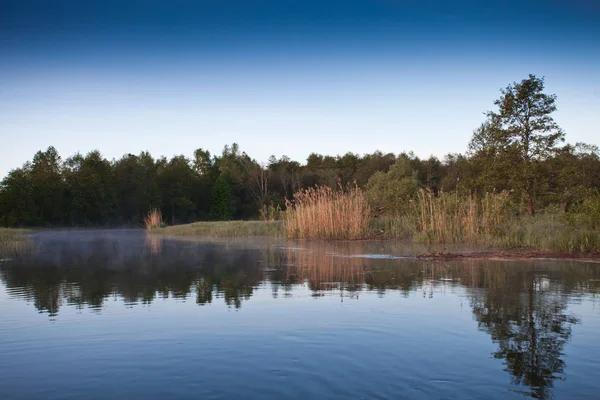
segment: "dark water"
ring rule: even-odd
[[[225,241],[179,241],[148,237],[142,232],[120,232],[46,233],[36,236],[36,256],[0,262],[0,399],[214,398],[225,399],[338,399],[445,398],[465,399],[544,398],[596,398],[600,392],[600,303],[595,299],[600,290],[600,265],[551,262],[467,262],[433,263],[397,257],[420,251],[391,243],[330,244],[313,242]]]

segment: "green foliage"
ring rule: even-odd
[[[102,157],[98,151],[92,151],[85,158],[78,154],[66,160],[64,166],[62,174],[65,180],[66,186],[65,204],[69,212],[64,214],[69,222],[82,221],[87,225],[103,225],[112,218],[114,212],[115,194],[114,176],[110,163]]]
[[[196,176],[190,164],[189,160],[182,155],[173,157],[169,162],[160,159],[158,169],[158,186],[162,195],[162,209],[167,220],[172,224],[193,219],[195,210],[195,203],[193,199],[194,188],[197,183]]]
[[[410,205],[411,199],[415,197],[419,186],[416,173],[411,167],[408,160],[404,158],[399,158],[387,173],[379,171],[374,173],[369,180],[367,184],[367,197],[377,213],[384,213],[391,215],[406,213]]]
[[[160,207],[162,202],[162,198],[158,184],[158,164],[150,154],[146,152],[141,152],[138,156],[131,154],[126,155],[112,165],[114,177],[115,193],[115,212],[116,216],[115,220],[124,223],[130,222],[141,223],[146,212],[155,207]]]
[[[596,191],[593,195],[591,195],[581,202],[573,206],[571,210],[568,213],[566,217],[568,221],[579,227],[584,227],[592,229],[600,230],[600,192]]]
[[[281,207],[273,205],[272,203],[268,205],[263,205],[260,211],[260,220],[267,222],[272,222],[280,220],[283,218],[283,212]]]
[[[37,208],[33,194],[33,184],[31,178],[31,171],[30,164],[26,164],[21,168],[12,170],[2,181],[0,188],[0,223],[5,226],[17,226],[30,224],[37,220]]]
[[[556,107],[556,96],[544,94],[544,81],[532,75],[526,79],[508,86],[496,102],[497,109],[487,113],[487,120],[476,130],[465,154],[449,154],[441,160],[434,157],[422,159],[410,152],[397,154],[377,152],[362,155],[351,153],[334,156],[311,153],[304,164],[284,156],[270,158],[265,166],[250,157],[236,144],[225,146],[220,155],[198,148],[189,159],[182,155],[155,159],[149,153],[127,154],[117,160],[107,161],[98,151],[73,155],[63,160],[53,146],[36,153],[30,161],[11,171],[0,181],[0,226],[79,226],[142,225],[147,211],[157,207],[170,225],[210,219],[256,219],[278,207],[284,211],[286,202],[299,190],[324,185],[334,189],[339,184],[355,183],[368,196],[381,231],[386,235],[406,230],[404,221],[398,224],[396,216],[407,212],[419,188],[429,188],[435,197],[441,192],[457,192],[461,195],[478,195],[509,190],[517,214],[538,209],[567,214],[568,221],[589,226],[593,218],[587,218],[590,193],[600,190],[600,152],[597,146],[580,143],[559,147],[565,136],[551,117]],[[222,181],[217,183],[219,176],[226,180],[228,191]]]
[[[37,208],[36,220],[40,223],[49,225],[54,224],[60,224],[64,222],[63,216],[61,212],[65,202],[65,197],[66,185],[63,177],[61,174],[61,158],[55,148],[51,146],[45,152],[39,151],[34,155],[31,165],[30,174],[32,186],[32,195]]]
[[[220,176],[216,181],[212,189],[211,196],[211,215],[214,219],[221,220],[230,220],[235,212],[232,202],[232,194],[231,187],[224,176]]]
[[[556,110],[556,95],[544,94],[544,79],[530,75],[527,79],[511,84],[501,91],[503,95],[494,102],[499,110],[487,112],[488,119],[474,134],[468,148],[480,162],[484,182],[500,183],[495,189],[504,189],[501,182],[508,182],[509,188],[517,191],[526,202],[528,212],[531,216],[535,210],[535,202],[542,189],[545,176],[541,172],[540,163],[555,153],[558,143],[564,141],[564,133],[550,115]]]

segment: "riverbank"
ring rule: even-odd
[[[560,216],[551,214],[532,217],[514,218],[497,225],[487,233],[465,236],[445,236],[433,235],[430,231],[420,230],[407,218],[386,218],[370,219],[369,228],[358,240],[406,240],[417,243],[434,245],[448,243],[457,243],[489,249],[526,249],[544,252],[575,253],[592,253],[600,251],[600,230],[576,224],[570,223]],[[225,237],[288,237],[283,221],[221,221],[219,222],[198,222],[152,229],[151,232],[170,236]]]
[[[244,237],[284,237],[283,221],[204,221],[187,224],[169,226],[151,229],[150,232],[170,236],[187,236],[210,237],[222,238],[231,237],[235,238]]]
[[[513,249],[514,250],[492,251],[452,252],[438,251],[421,254],[417,258],[422,260],[433,261],[477,260],[510,261],[536,260],[541,261],[564,261],[575,262],[596,263],[600,264],[600,251],[586,252],[565,252],[537,251]]]

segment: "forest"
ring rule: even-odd
[[[220,154],[212,154],[202,148],[195,149],[190,157],[182,154],[171,158],[155,157],[144,151],[137,154],[125,154],[119,159],[108,160],[98,150],[62,157],[54,146],[38,151],[29,162],[10,171],[0,183],[0,225],[8,227],[77,227],[140,226],[149,210],[158,208],[169,225],[201,221],[262,219],[273,210],[283,210],[298,190],[319,186],[357,188],[367,195],[373,216],[394,216],[402,213],[405,207],[423,188],[437,197],[440,193],[463,193],[483,195],[487,193],[506,193],[512,205],[511,212],[517,215],[533,215],[539,213],[567,213],[578,208],[589,199],[597,199],[600,188],[600,151],[596,145],[581,143],[567,144],[564,133],[551,116],[556,110],[556,95],[544,93],[544,79],[530,74],[526,79],[508,85],[494,103],[496,110],[487,112],[485,121],[475,129],[464,153],[422,159],[411,152],[378,152],[366,154],[349,153],[335,156],[313,153],[303,162],[272,156],[264,164],[245,153],[237,144],[225,145]]]

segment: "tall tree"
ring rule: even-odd
[[[33,197],[37,207],[39,223],[53,225],[57,225],[63,222],[63,213],[65,189],[65,183],[61,173],[62,165],[61,157],[53,146],[49,146],[45,152],[39,151],[34,155],[31,167],[31,175],[33,187]]]
[[[18,168],[10,171],[0,184],[0,223],[7,226],[28,225],[35,224],[37,217],[37,209],[33,195],[33,185],[31,177],[31,165],[28,161],[22,168]]]
[[[221,175],[216,181],[212,189],[211,194],[210,213],[212,218],[219,220],[230,220],[232,217],[235,211],[232,200],[232,192],[231,187],[223,175]]]
[[[68,212],[71,223],[98,225],[106,224],[112,219],[113,215],[115,199],[114,186],[114,176],[111,164],[103,158],[99,151],[93,151],[84,157],[78,154],[66,160],[63,172],[67,186]]]
[[[125,223],[140,223],[144,215],[152,208],[161,207],[161,194],[158,186],[157,173],[158,166],[152,156],[147,152],[141,152],[139,156],[131,154],[127,154],[113,164],[115,178],[114,182],[116,195],[116,212],[120,220]]]
[[[158,176],[158,181],[162,196],[163,211],[172,224],[186,222],[194,219],[195,205],[193,201],[194,186],[198,183],[194,171],[191,166],[189,161],[184,155],[174,156],[168,163],[164,160],[159,161]]]
[[[564,132],[553,119],[551,115],[556,109],[556,95],[544,93],[544,78],[539,78],[530,74],[528,78],[518,83],[514,82],[501,91],[502,96],[493,103],[498,107],[498,111],[487,111],[488,127],[484,132],[486,136],[482,142],[476,133],[471,144],[483,143],[480,149],[484,150],[491,146],[498,152],[503,159],[512,158],[513,164],[511,179],[513,187],[519,192],[526,201],[528,214],[533,215],[535,211],[535,203],[536,195],[539,190],[542,177],[539,171],[539,163],[549,157],[556,150],[559,143],[564,141]]]

